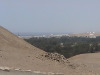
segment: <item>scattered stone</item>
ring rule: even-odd
[[[50,59],[54,61],[66,63],[65,62],[68,62],[68,60],[66,61],[66,58],[64,56],[57,53],[48,53],[44,55],[44,57],[46,57],[47,59]],[[42,55],[43,56],[43,55]]]

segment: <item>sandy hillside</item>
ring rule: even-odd
[[[52,60],[53,55],[51,55],[45,52],[44,51],[37,48],[29,44],[20,38],[19,38],[15,35],[10,32],[4,28],[0,26],[0,67],[6,66],[7,67],[14,68],[18,68],[26,70],[39,71],[44,72],[48,72],[61,73],[66,72],[67,69],[64,68],[68,68],[63,64],[61,64],[65,62],[60,61]],[[61,58],[60,58],[61,60],[63,59]]]
[[[56,54],[58,53],[52,54],[51,54],[44,52],[44,51],[37,48],[29,44],[20,38],[19,38],[15,35],[10,32],[4,28],[0,26],[0,67],[7,67],[15,69],[13,68],[19,68],[23,70],[29,70],[36,71],[45,72],[49,73],[47,72],[60,73],[64,73],[64,75],[100,75],[100,53],[83,54],[72,57],[73,58],[65,59],[62,55]]]
[[[71,58],[69,58],[69,60],[73,65],[76,71],[77,71],[84,75],[100,75],[100,53],[90,53],[86,54],[83,54],[77,55]]]

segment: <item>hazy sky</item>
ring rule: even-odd
[[[91,31],[100,32],[100,0],[0,0],[0,25],[1,25],[6,28],[13,32],[86,32]]]

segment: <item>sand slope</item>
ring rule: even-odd
[[[79,72],[84,75],[100,75],[100,53],[90,53],[86,54],[81,54],[73,57],[68,60],[71,62],[72,62],[75,68],[75,70]]]
[[[53,72],[58,73],[67,72],[64,70],[68,70],[64,68],[67,68],[63,66],[65,65],[56,61],[54,61],[45,57],[45,54],[48,54],[42,50],[39,49],[31,45],[23,40],[24,39],[19,38],[15,35],[10,32],[4,28],[0,26],[0,66],[2,67],[4,66],[12,68],[18,68],[26,70],[38,71],[45,72]]]

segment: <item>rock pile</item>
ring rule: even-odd
[[[66,62],[66,58],[62,55],[57,53],[46,53],[44,56],[48,59],[50,59],[54,61],[61,62],[65,63]]]

